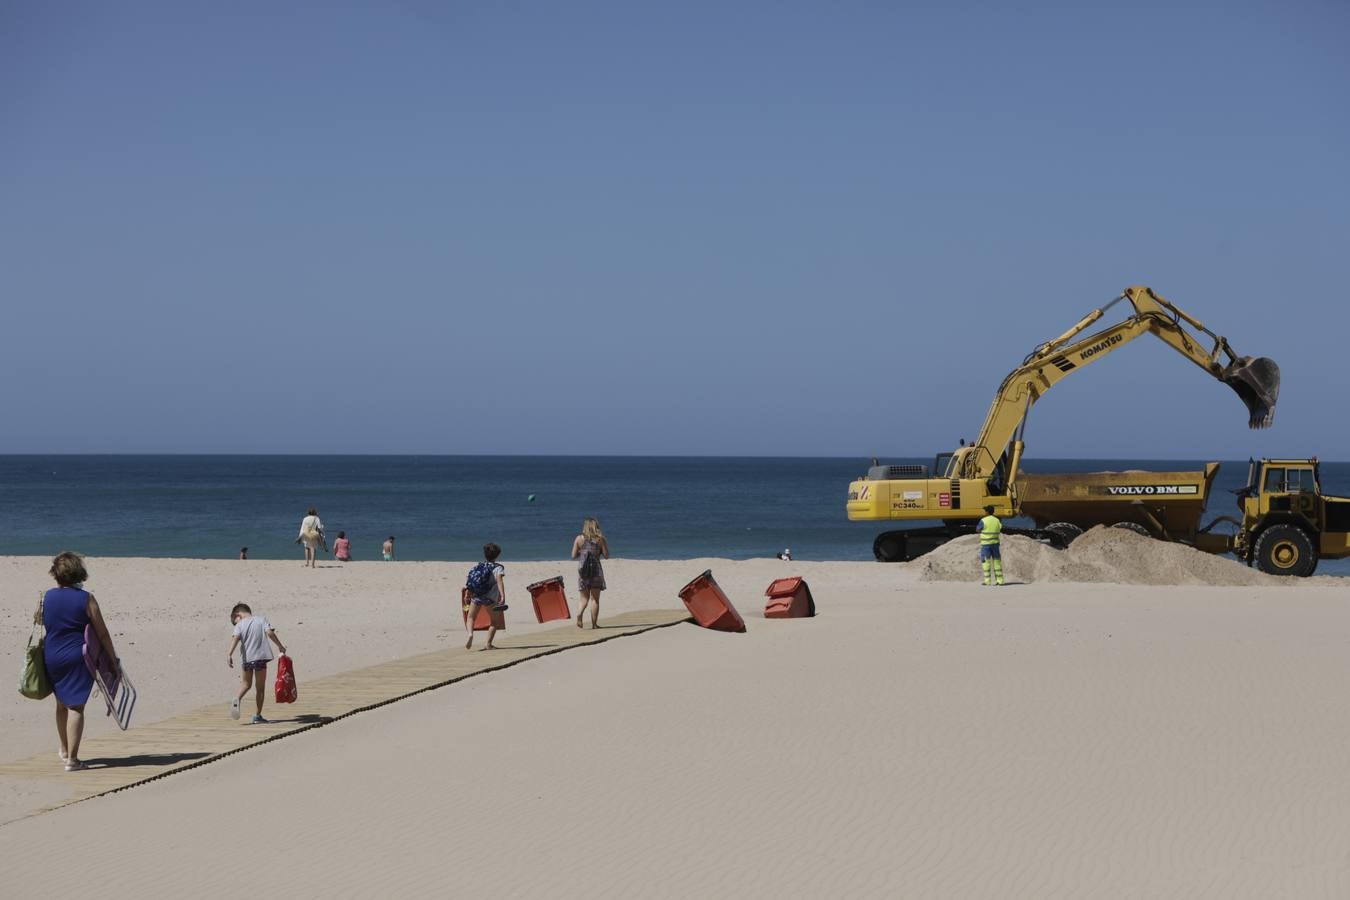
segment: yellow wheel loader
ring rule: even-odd
[[[1210,526],[1224,520],[1237,526],[1233,535],[1206,533],[1197,535],[1194,545],[1200,549],[1218,553],[1230,552],[1269,575],[1312,576],[1320,558],[1342,558],[1350,556],[1350,499],[1321,494],[1319,460],[1312,459],[1265,459],[1250,461],[1247,486],[1237,491],[1241,519],[1222,517]]]
[[[1040,397],[1060,381],[1149,333],[1160,339],[1210,375],[1230,386],[1247,406],[1251,428],[1268,427],[1273,420],[1280,384],[1279,367],[1268,358],[1238,357],[1223,337],[1148,288],[1134,285],[1106,305],[1087,314],[1065,333],[1036,347],[1001,383],[976,441],[951,452],[936,455],[933,467],[873,465],[865,477],[850,483],[847,502],[848,519],[856,521],[942,521],[942,526],[887,531],[877,536],[872,550],[879,561],[913,559],[954,537],[972,531],[987,504],[1002,518],[1019,515],[1018,472],[1024,447],[1023,434],[1029,410]],[[1128,301],[1134,312],[1122,321],[1085,336],[1080,336],[1120,301]],[[1189,328],[1213,340],[1208,351]],[[1036,534],[1049,540],[1053,534]]]

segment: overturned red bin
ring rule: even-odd
[[[556,577],[528,585],[527,589],[530,593],[537,621],[542,624],[549,621],[571,619],[570,610],[565,594],[563,577]]]
[[[764,614],[766,618],[788,618],[811,617],[816,615],[814,600],[807,584],[800,576],[774,580],[765,591],[767,599]]]
[[[711,570],[707,570],[680,590],[678,594],[698,625],[709,629],[742,633],[747,630],[744,621],[714,579]]]

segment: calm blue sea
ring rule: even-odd
[[[306,506],[316,505],[331,537],[346,530],[357,559],[377,559],[383,538],[396,535],[400,560],[464,560],[477,558],[484,540],[500,543],[509,559],[557,559],[565,556],[584,516],[598,516],[616,555],[629,558],[764,557],[790,546],[799,559],[869,560],[877,524],[847,522],[843,506],[848,482],[866,471],[865,458],[278,456],[63,456],[0,456],[0,554],[50,555],[66,547],[93,555],[231,558],[245,545],[252,559],[298,558],[300,552],[293,542]],[[1026,463],[1029,471],[1091,471],[1133,468],[1198,469],[1201,460],[1039,460]],[[1210,505],[1210,516],[1235,512],[1230,490],[1246,482],[1246,461],[1225,463]],[[1323,463],[1324,491],[1350,495],[1350,463]],[[1318,572],[1350,574],[1350,561],[1324,563]],[[889,458],[887,462],[932,462]]]

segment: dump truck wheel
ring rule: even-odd
[[[1083,529],[1075,524],[1065,522],[1051,523],[1045,530],[1052,535],[1052,544],[1058,549],[1065,549],[1077,538],[1083,534]]]
[[[898,562],[905,560],[906,548],[906,539],[903,533],[893,532],[879,534],[874,541],[873,549],[875,560],[882,562]]]
[[[1133,522],[1118,522],[1109,527],[1123,530],[1127,530],[1146,537],[1152,537],[1151,532],[1143,525]]]
[[[1317,550],[1310,536],[1303,530],[1293,525],[1278,524],[1269,527],[1258,537],[1255,548],[1256,567],[1268,574],[1301,577],[1311,576],[1317,565]]]

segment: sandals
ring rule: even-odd
[[[64,771],[68,773],[80,771],[90,768],[86,762],[76,759],[74,760],[69,759],[65,762]]]

